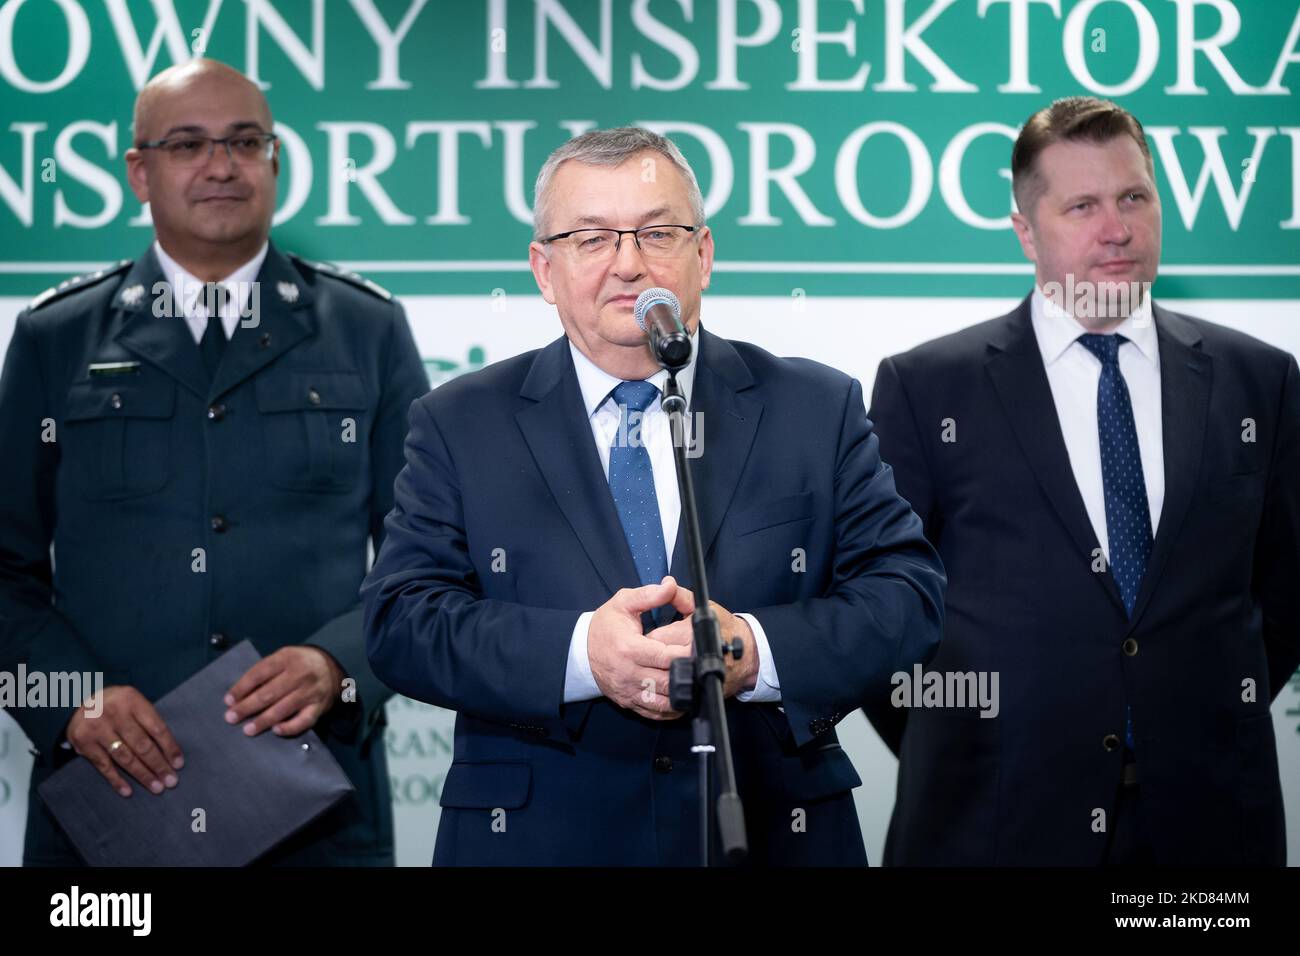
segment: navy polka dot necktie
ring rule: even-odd
[[[1127,339],[1122,335],[1084,334],[1077,340],[1101,361],[1102,369],[1098,387],[1097,410],[1105,510],[1111,572],[1117,583],[1127,614],[1132,617],[1138,591],[1149,560],[1153,542],[1149,506],[1130,396],[1118,363],[1118,350]],[[1135,749],[1130,708],[1126,708],[1126,726],[1125,743],[1129,750]]]
[[[1117,583],[1126,610],[1131,618],[1140,586],[1152,549],[1152,531],[1148,500],[1130,395],[1118,364],[1118,349],[1127,339],[1120,335],[1084,334],[1077,340],[1101,361],[1102,369],[1098,387],[1097,410],[1106,522],[1111,572]]]
[[[665,544],[651,461],[641,437],[641,416],[659,395],[659,389],[647,381],[626,381],[615,387],[611,393],[621,412],[620,428],[611,445],[608,480],[616,509],[642,585],[659,583],[668,573]]]

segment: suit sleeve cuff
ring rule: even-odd
[[[574,627],[570,642],[564,689],[564,703],[571,703],[598,698],[603,696],[592,674],[588,652],[588,633],[591,620],[595,612],[589,611],[580,615]]]
[[[758,656],[759,668],[756,683],[753,690],[738,693],[735,698],[740,702],[779,702],[781,698],[779,681],[770,647],[763,627],[753,615],[745,613],[736,614],[748,623],[754,635],[755,641],[755,652]]]

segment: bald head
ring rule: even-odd
[[[268,131],[273,128],[270,107],[258,86],[237,70],[217,60],[198,58],[191,61],[167,68],[150,79],[139,93],[135,103],[133,122],[133,140],[136,145],[163,138],[169,134],[169,129],[163,128],[178,104],[217,100],[236,103],[249,114],[244,118]]]

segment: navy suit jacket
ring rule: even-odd
[[[944,638],[934,670],[1000,672],[1000,715],[986,720],[975,711],[868,708],[874,724],[900,758],[898,793],[886,851],[887,864],[1095,865],[1102,861],[1107,837],[1092,826],[1097,807],[1113,820],[1121,774],[1126,704],[1132,706],[1141,810],[1157,863],[1179,865],[1282,864],[1285,852],[1282,798],[1270,705],[1300,661],[1300,378],[1295,357],[1242,334],[1156,306],[1166,494],[1153,549],[1131,621],[1110,572],[1094,570],[1097,540],[1073,475],[1026,299],[1016,310],[882,362],[870,411],[902,492],[921,517],[949,572]],[[946,419],[955,419],[956,442],[942,440]]]
[[[363,589],[368,653],[375,673],[402,694],[457,711],[453,764],[443,786],[435,864],[692,864],[698,861],[697,782],[688,720],[649,721],[602,698],[565,706],[563,695],[570,636],[581,612],[599,607],[618,589],[639,585],[587,419],[566,338],[443,385],[412,406],[406,453],[383,546]],[[809,360],[777,358],[751,345],[721,339],[702,331],[690,410],[703,418],[703,455],[691,462],[712,597],[729,610],[753,612],[766,631],[781,684],[782,704],[726,702],[754,863],[863,864],[865,857],[851,792],[861,781],[836,737],[835,724],[871,694],[887,694],[889,674],[932,655],[941,625],[942,568],[879,455],[857,381]],[[670,572],[689,588],[693,580],[680,534]]]

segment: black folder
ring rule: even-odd
[[[226,724],[223,695],[261,655],[245,640],[154,703],[186,757],[177,787],[155,796],[119,768],[119,774],[134,789],[131,798],[120,797],[88,760],[77,758],[41,784],[38,792],[88,864],[103,866],[239,866],[248,864],[316,819],[355,790],[336,761],[313,730],[292,738],[279,737],[269,730],[250,738],[242,732],[243,722]],[[198,809],[203,810],[204,830],[197,831]]]

